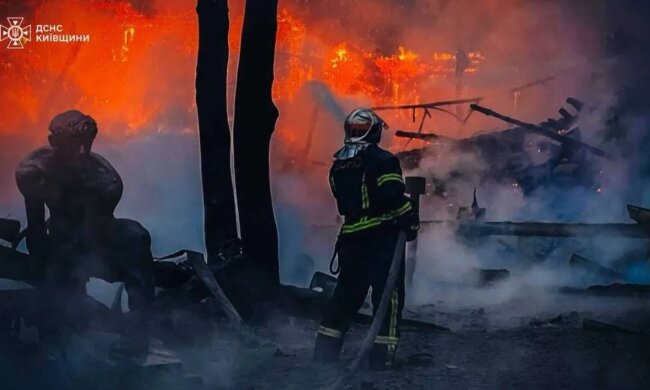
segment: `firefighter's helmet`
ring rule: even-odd
[[[381,140],[381,131],[388,128],[386,123],[376,113],[370,109],[364,108],[357,108],[350,113],[346,118],[344,123],[345,137],[345,142],[348,143],[362,142],[377,143]]]

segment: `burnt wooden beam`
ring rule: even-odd
[[[638,223],[642,224],[646,224],[650,223],[650,209],[645,208],[628,204],[627,207],[628,214],[630,218]]]
[[[428,103],[415,104],[407,105],[402,105],[380,106],[371,107],[371,109],[376,111],[387,110],[396,110],[419,109],[417,108],[426,109],[431,109],[443,106],[472,103],[476,103],[482,100],[482,97],[476,97],[472,98],[460,99],[440,101]]]
[[[525,122],[509,117],[487,108],[481,106],[477,104],[471,104],[470,108],[487,116],[491,116],[506,122],[529,130],[574,148],[586,149],[586,150],[599,157],[607,159],[613,159],[612,155],[602,150],[572,138],[561,135],[554,129],[550,129],[543,126],[533,124]]]
[[[425,133],[411,132],[399,130],[395,132],[395,136],[401,138],[415,139],[428,140],[432,140],[437,139],[446,138],[433,133]]]
[[[508,89],[508,92],[520,92],[527,89],[537,86],[542,86],[546,83],[554,80],[556,76],[546,76],[548,77],[541,78],[525,84],[521,85]]]
[[[446,226],[457,229],[459,233],[471,236],[526,236],[549,237],[584,237],[607,236],[646,239],[650,238],[650,228],[641,224],[619,223],[557,223],[535,222],[468,222],[446,221],[422,221],[421,225],[432,226]]]
[[[603,266],[600,264],[581,256],[576,254],[573,254],[569,261],[569,264],[574,267],[582,269],[597,276],[609,279],[620,280],[625,279],[623,274],[610,268]]]

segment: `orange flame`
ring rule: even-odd
[[[68,34],[90,34],[91,42],[62,44],[29,41],[23,50],[0,50],[0,81],[4,87],[0,93],[0,134],[31,132],[42,136],[50,119],[55,113],[74,107],[93,115],[100,125],[102,134],[125,136],[142,132],[196,131],[196,118],[194,98],[194,82],[198,34],[193,0],[174,2],[155,1],[155,11],[135,8],[129,1],[81,0],[63,0],[39,3],[28,22],[32,24],[60,24]],[[283,7],[278,15],[275,79],[273,97],[282,110],[282,104],[292,104],[300,89],[311,80],[321,81],[339,96],[360,96],[366,102],[403,104],[417,102],[421,86],[431,78],[453,76],[455,56],[450,53],[420,53],[401,47],[393,55],[381,55],[375,52],[361,49],[352,36],[345,42],[327,43],[333,38],[310,30],[310,24],[289,9]],[[231,49],[231,75],[234,75],[241,33],[242,16],[231,12],[229,44]],[[484,57],[479,52],[470,52],[466,75],[475,73]]]
[[[419,56],[413,52],[405,50],[401,45],[399,48],[399,54],[388,57],[377,57],[374,62],[386,81],[390,84],[392,93],[392,103],[397,104],[408,101],[413,102],[417,101],[416,91],[418,78],[423,75],[425,69],[419,62]]]
[[[320,78],[336,93],[346,95],[352,95],[360,93],[365,94],[372,94],[376,92],[376,88],[365,79],[367,66],[366,61],[368,57],[358,50],[354,50],[349,48],[347,43],[341,43],[330,49],[323,67],[323,71]]]

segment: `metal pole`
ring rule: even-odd
[[[420,195],[425,194],[426,192],[426,180],[424,177],[414,176],[405,177],[405,191],[410,197],[415,211],[419,213]],[[416,267],[417,259],[417,252],[418,244],[416,239],[407,243],[406,268],[406,284],[407,288],[411,286],[414,272]]]

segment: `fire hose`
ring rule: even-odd
[[[353,360],[346,373],[330,387],[330,390],[338,390],[342,389],[349,383],[360,368],[362,363],[370,351],[379,332],[383,321],[387,312],[389,301],[398,276],[401,263],[404,256],[406,241],[406,231],[400,231],[398,235],[397,241],[390,268],[380,302],[371,325],[364,339],[356,358]]]

